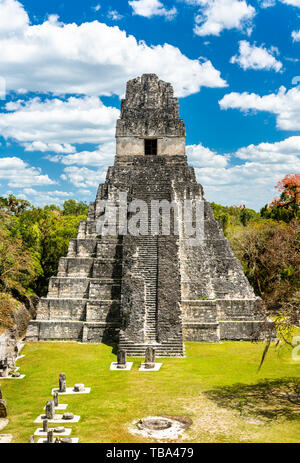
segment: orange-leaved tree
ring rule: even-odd
[[[288,223],[292,220],[300,216],[300,174],[287,174],[284,178],[277,183],[275,187],[281,195],[275,198],[270,204],[261,209],[261,216],[266,219],[282,220]]]

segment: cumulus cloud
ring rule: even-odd
[[[56,190],[54,191],[43,191],[37,190],[33,188],[25,188],[16,194],[20,198],[26,199],[34,204],[42,207],[46,205],[54,204],[57,205],[61,205],[68,199],[75,199],[75,195],[73,193]]]
[[[22,4],[17,1],[13,0],[0,0],[0,38],[7,37],[21,33],[28,27],[29,23],[29,17],[24,9]]]
[[[221,109],[238,109],[246,112],[251,110],[256,111],[266,111],[276,115],[277,127],[282,130],[300,130],[300,90],[297,86],[289,90],[288,91],[283,85],[277,93],[272,93],[268,95],[260,96],[254,93],[239,93],[233,92],[224,96],[219,102]]]
[[[271,7],[276,5],[276,0],[259,0],[260,5],[262,8],[266,8]],[[300,0],[279,0],[283,3],[291,6],[300,7]]]
[[[34,152],[38,151],[39,152],[49,152],[49,151],[57,153],[65,153],[63,154],[70,153],[74,153],[76,150],[76,148],[70,144],[66,143],[62,144],[54,143],[46,143],[39,141],[34,141],[36,142],[28,143],[24,143],[25,151]]]
[[[107,14],[107,17],[112,20],[117,21],[123,18],[123,17],[120,13],[119,14],[117,10],[109,10]]]
[[[292,37],[294,41],[300,41],[300,30],[298,31],[293,31],[292,33]]]
[[[87,96],[79,98],[71,97],[65,100],[55,98],[42,101],[38,98],[25,101],[20,100],[6,105],[7,113],[0,113],[0,134],[6,139],[12,139],[24,145],[27,151],[34,151],[38,150],[43,152],[51,150],[57,153],[75,152],[74,147],[69,143],[101,143],[113,140],[116,121],[119,116],[119,109],[105,106],[97,96]]]
[[[67,181],[74,185],[75,187],[83,189],[94,187],[97,187],[100,183],[104,182],[106,177],[107,169],[101,169],[95,170],[84,167],[71,166],[64,169],[64,174],[61,175],[62,180]]]
[[[250,208],[259,209],[266,203],[271,201],[276,194],[274,185],[288,173],[300,172],[300,136],[288,138],[280,142],[272,143],[264,143],[242,147],[235,152],[227,155],[222,161],[223,156],[199,145],[199,150],[193,145],[193,155],[188,157],[189,161],[195,166],[197,180],[203,185],[207,199],[221,204],[234,205],[246,204]]]
[[[0,159],[0,178],[8,182],[8,186],[17,188],[22,187],[40,185],[38,186],[47,185],[51,185],[56,183],[55,181],[51,180],[48,176],[41,173],[41,169],[34,167],[32,167],[21,159],[17,157],[4,157]]]
[[[300,0],[280,0],[284,3],[288,5],[289,5],[293,6],[298,7],[300,8]]]
[[[22,13],[16,14],[21,24],[6,20],[9,26],[5,26],[0,36],[0,64],[1,74],[6,77],[7,90],[60,93],[65,94],[109,95],[114,94],[123,95],[126,81],[141,74],[149,72],[157,73],[161,79],[169,81],[173,84],[177,96],[181,97],[198,92],[201,87],[224,87],[226,83],[209,60],[190,59],[177,48],[168,44],[149,46],[143,41],[138,42],[133,35],[128,35],[117,26],[111,27],[98,21],[88,22],[80,24],[65,24],[59,21],[57,16],[53,15],[40,25],[29,25],[27,15],[21,5],[14,0],[9,1]],[[0,1],[0,19],[5,8],[6,1]],[[8,27],[19,32],[10,35]]]
[[[196,167],[214,167],[218,168],[227,166],[228,160],[228,156],[220,155],[213,151],[208,148],[204,147],[201,143],[197,145],[190,145],[186,147],[187,155],[190,162]]]
[[[195,19],[196,23],[194,29],[195,34],[200,36],[213,35],[219,36],[222,31],[226,29],[231,29],[246,30],[251,34],[251,24],[256,12],[255,8],[250,5],[249,6],[245,0],[185,0],[185,2],[194,5],[198,5],[200,8],[199,13]]]
[[[159,0],[133,0],[128,2],[133,9],[134,14],[150,18],[154,16],[164,16],[168,19],[173,19],[177,13],[177,9],[174,7],[168,10],[164,6]]]
[[[230,61],[232,63],[237,63],[241,68],[245,70],[249,69],[260,70],[274,70],[278,73],[282,67],[282,63],[276,59],[274,55],[278,55],[280,53],[276,47],[272,47],[268,49],[262,46],[258,48],[255,44],[251,45],[248,41],[243,40],[239,42],[239,54],[232,57]]]
[[[109,142],[99,146],[96,150],[90,151],[82,151],[77,153],[66,155],[62,155],[48,156],[47,160],[48,159],[53,162],[59,162],[65,165],[95,166],[93,167],[106,166],[110,165],[114,162],[115,150],[115,142]]]
[[[276,2],[276,0],[260,0],[259,3],[262,8],[268,8],[274,6],[275,6]]]

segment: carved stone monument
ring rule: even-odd
[[[59,392],[63,393],[66,392],[66,375],[65,373],[61,373],[59,376]]]
[[[2,399],[0,399],[0,418],[5,418],[7,417],[7,413],[6,400]]]
[[[117,368],[120,369],[124,369],[126,368],[127,358],[127,354],[125,349],[119,349],[117,353]]]
[[[145,369],[151,369],[155,367],[155,349],[151,347],[147,347],[145,355],[145,363],[144,365]]]
[[[55,407],[57,407],[59,402],[59,395],[57,391],[56,390],[53,394],[53,399]]]
[[[47,443],[54,443],[54,434],[53,430],[49,430],[47,434]]]
[[[80,384],[75,384],[73,389],[75,393],[76,392],[83,392],[85,391],[85,387],[84,384],[82,384],[78,383]]]
[[[46,414],[46,418],[49,420],[53,420],[55,417],[55,407],[54,402],[52,399],[51,401],[47,401],[45,410]]]
[[[67,412],[63,414],[63,420],[67,420],[67,421],[75,419],[74,418],[74,414],[69,412]]]
[[[48,430],[48,419],[44,419],[46,420],[43,420],[43,432],[46,432],[47,434]]]

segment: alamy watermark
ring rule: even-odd
[[[203,242],[204,236],[204,200],[195,200],[171,201],[163,200],[152,200],[148,202],[138,199],[132,201],[128,201],[128,197],[126,192],[118,192],[118,200],[103,200],[97,201],[97,213],[96,230],[98,235],[105,236],[122,236],[126,235],[137,236],[168,236],[172,235],[179,236],[186,238],[188,246],[198,246]]]

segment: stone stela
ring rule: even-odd
[[[122,349],[119,349],[117,353],[117,368],[120,369],[125,369],[126,367],[127,359],[127,355],[126,350]]]
[[[7,416],[7,411],[6,400],[1,397],[0,398],[0,418],[3,419],[1,418],[6,418]]]
[[[55,407],[54,402],[52,399],[51,401],[47,401],[45,410],[46,414],[46,416],[47,420],[51,420],[55,419]]]
[[[146,349],[145,358],[145,363],[144,365],[145,369],[151,369],[155,367],[155,349],[151,347],[149,347]]]
[[[59,392],[64,393],[66,392],[66,375],[63,373],[62,372],[59,376]]]
[[[48,432],[48,419],[44,419],[46,420],[43,420],[43,432],[49,433]]]
[[[261,322],[255,311],[260,302],[243,272],[242,266],[235,256],[219,222],[215,220],[211,206],[205,199],[202,186],[197,183],[194,168],[188,165],[185,147],[186,134],[184,121],[179,117],[179,104],[170,83],[163,82],[154,74],[146,74],[127,82],[126,96],[121,105],[121,114],[116,127],[116,153],[114,165],[109,167],[105,183],[99,185],[96,200],[90,204],[87,220],[80,223],[77,238],[70,240],[68,255],[60,259],[58,273],[50,279],[48,295],[40,300],[36,320],[31,321],[27,331],[26,340],[96,342],[115,343],[130,356],[144,356],[148,347],[155,347],[156,356],[173,356],[180,357],[184,355],[183,341],[218,342],[222,340],[250,340]],[[188,238],[184,232],[181,218],[179,234],[159,235],[136,236],[120,233],[116,236],[99,235],[97,225],[103,213],[103,201],[113,204],[120,215],[119,192],[127,193],[127,201],[141,200],[148,204],[153,200],[181,203],[186,200],[203,201],[202,227],[205,233],[200,245],[191,247]]]
[[[55,407],[57,407],[59,402],[59,396],[58,392],[54,392],[53,395],[53,399]]]

